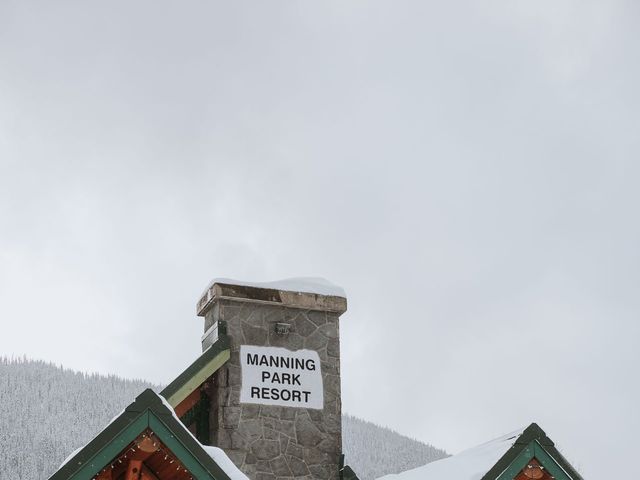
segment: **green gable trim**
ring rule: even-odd
[[[197,452],[193,452],[189,450],[179,441],[174,437],[169,429],[158,419],[152,416],[150,419],[150,428],[177,457],[195,478],[199,478],[208,479],[213,477],[207,470],[197,459]],[[216,478],[220,479],[221,475]]]
[[[141,433],[149,427],[154,433],[192,474],[199,480],[231,480],[228,476],[215,462],[185,428],[157,394],[148,388],[118,417],[53,475],[49,480],[90,480],[103,469]]]
[[[513,480],[524,467],[535,457],[546,470],[557,480],[573,480],[543,448],[538,442],[534,440],[524,449],[521,452],[506,470],[498,478],[498,480]]]
[[[359,480],[359,479],[353,470],[350,466],[345,466],[340,472],[340,476],[341,480]]]
[[[225,335],[220,335],[216,342],[210,347],[172,382],[160,392],[172,407],[176,407],[190,394],[199,387],[225,363],[230,359],[230,345],[229,338]]]
[[[142,414],[137,420],[117,436],[112,443],[108,444],[105,448],[100,451],[87,463],[81,466],[80,470],[74,474],[69,478],[80,479],[91,479],[106,466],[143,431],[145,430],[148,425],[147,414]]]
[[[75,473],[86,465],[92,465],[101,463],[100,458],[95,458],[105,446],[113,441],[113,449],[115,450],[121,446],[113,455],[114,457],[147,426],[146,419],[141,418],[141,412],[133,411],[129,409],[133,404],[132,404],[119,416],[115,419],[101,432],[90,442],[71,458],[56,472],[50,478],[50,480],[61,480],[73,478]],[[101,464],[97,471],[104,467],[112,457]],[[126,440],[133,430],[136,434],[128,441]]]
[[[564,476],[556,475],[552,473],[557,479],[564,480],[584,480],[582,476],[576,471],[555,447],[554,443],[535,422],[528,426],[516,440],[513,445],[487,473],[483,476],[481,480],[503,480],[507,479],[511,480],[526,464],[537,453],[545,457],[549,465],[543,464],[551,473],[553,468],[559,468],[555,470],[564,474]],[[508,477],[507,471],[511,471],[512,464],[514,469],[519,462],[523,464],[518,468],[512,477]],[[543,459],[536,457],[542,463]],[[521,460],[526,457],[524,464]]]
[[[359,480],[359,479],[351,467],[345,464],[345,455],[344,453],[340,455],[339,462],[339,480]]]

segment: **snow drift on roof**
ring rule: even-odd
[[[187,429],[176,414],[174,409],[162,395],[158,395],[164,405],[171,413],[182,429],[192,437],[195,442],[203,448],[203,449],[224,472],[232,480],[249,480],[247,476],[239,470],[226,454],[224,451],[217,447],[214,447],[201,444],[199,441],[188,428]]]
[[[236,465],[232,462],[223,450],[217,447],[212,446],[202,445],[203,448],[219,467],[233,480],[249,480],[247,476],[238,469]]]
[[[400,473],[383,476],[378,480],[480,480],[500,459],[515,442],[525,429],[521,429],[486,443],[459,453],[453,456],[427,464],[427,465]]]
[[[163,405],[170,413],[176,421],[179,428],[180,428],[193,439],[196,443],[220,468],[231,480],[249,480],[247,476],[239,470],[229,458],[224,451],[216,447],[211,447],[202,445],[189,429],[185,427],[182,422],[176,414],[175,411],[164,397],[151,390],[148,390],[160,399]],[[77,449],[64,460],[58,469],[58,471],[65,465],[77,456],[86,446],[86,445]],[[123,414],[127,411],[124,410],[110,421],[106,428]]]
[[[58,470],[62,468],[65,465],[81,451],[84,447],[85,446],[83,446],[76,449],[64,459],[62,463],[59,465]]]
[[[346,298],[346,294],[343,288],[323,278],[317,277],[297,277],[268,282],[258,282],[242,281],[226,278],[215,278],[208,286],[203,295],[216,283],[261,288],[265,288],[284,291],[302,292],[330,296],[336,296]]]
[[[90,441],[86,443],[82,446],[76,449],[64,459],[64,461],[58,466],[58,470],[59,470],[64,466],[73,458],[83,449],[84,449],[91,440],[88,440]],[[123,414],[125,410],[123,408],[117,415],[112,418],[109,422],[103,429],[106,428]]]

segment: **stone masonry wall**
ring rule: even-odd
[[[210,421],[212,443],[222,448],[240,469],[252,480],[282,480],[301,479],[334,480],[338,478],[339,458],[342,451],[341,425],[340,360],[338,315],[330,312],[299,309],[277,305],[223,299],[216,302],[205,315],[205,330],[217,321],[220,329],[225,328],[231,339],[231,360],[215,374]],[[305,348],[318,352],[321,362],[324,391],[324,410],[248,404],[240,404],[241,372],[239,350],[241,344],[282,347],[294,350]],[[275,324],[279,322],[290,324],[290,333],[282,335],[275,332]]]

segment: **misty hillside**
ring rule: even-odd
[[[343,449],[345,456],[345,463],[351,466],[361,480],[371,480],[390,473],[398,473],[424,465],[433,461],[447,457],[447,453],[430,445],[402,435],[388,428],[348,415],[343,415]]]
[[[45,480],[72,451],[86,443],[143,390],[151,385],[142,381],[124,380],[118,377],[79,373],[40,361],[2,359],[0,361],[0,480]]]
[[[159,388],[141,380],[125,380],[118,377],[79,373],[40,361],[0,358],[0,480],[45,480],[72,451],[86,443],[145,388]],[[350,416],[344,416],[343,431],[344,451],[348,462],[363,480],[371,480],[384,474],[403,471],[446,456],[443,451],[408,438],[390,430]]]

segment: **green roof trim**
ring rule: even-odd
[[[546,451],[535,439],[526,447],[520,453],[505,471],[499,476],[498,480],[511,480],[516,477],[521,470],[535,457],[553,478],[557,480],[573,480]]]
[[[555,447],[554,443],[536,423],[531,423],[516,440],[514,444],[480,480],[512,480],[523,467],[534,457],[558,480],[584,480],[582,476],[576,471]]]
[[[174,408],[178,405],[190,394],[199,387],[225,363],[230,359],[230,342],[228,336],[224,335],[220,335],[216,342],[212,345],[173,381],[159,393],[168,401],[168,403]]]
[[[341,480],[359,480],[358,476],[356,474],[351,467],[347,465],[342,468],[340,472],[340,476]]]
[[[150,389],[146,389],[127,408],[90,442],[64,464],[48,480],[90,480],[103,469],[143,431],[150,428],[166,447],[171,450],[196,479],[203,480],[231,480],[228,476],[184,427],[158,395]]]
[[[345,464],[345,455],[344,453],[340,455],[339,462],[339,480],[360,480],[356,474],[351,467]]]

